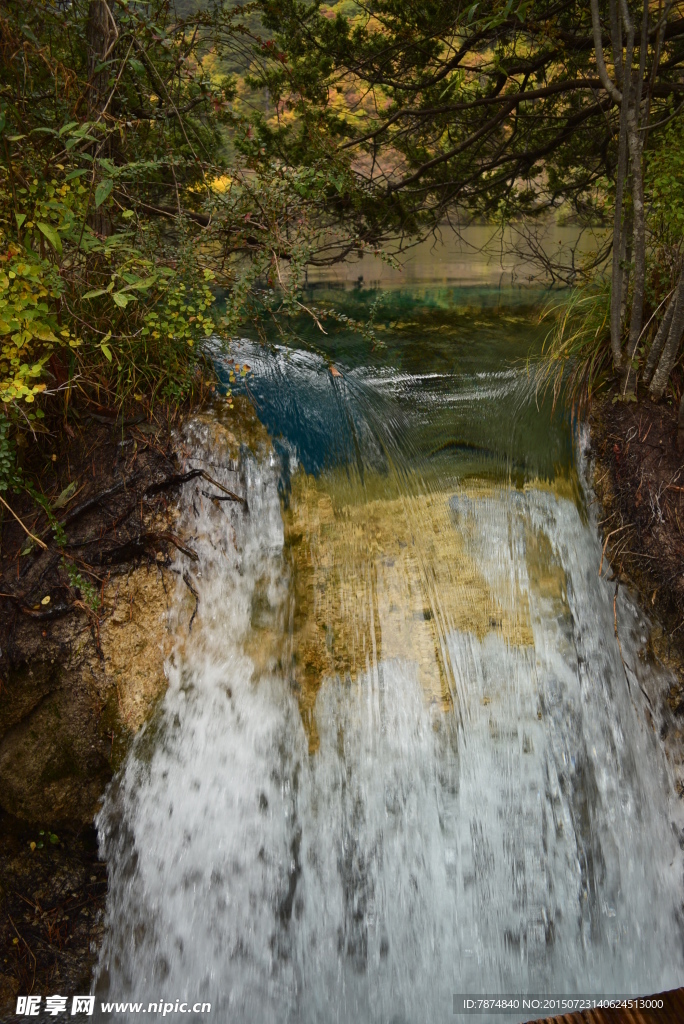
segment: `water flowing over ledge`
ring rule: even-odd
[[[213,478],[246,497],[248,507],[211,499],[212,487],[185,486],[181,526],[200,556],[196,566],[179,554],[176,597],[177,644],[168,664],[169,691],[109,792],[98,823],[110,872],[108,927],[96,988],[106,998],[156,1001],[172,990],[176,999],[210,1001],[216,1021],[405,1022],[452,1020],[452,993],[472,991],[657,991],[676,986],[682,979],[681,854],[667,768],[648,718],[646,693],[658,692],[659,668],[640,657],[648,627],[628,598],[618,595],[621,652],[614,634],[613,586],[596,575],[602,551],[569,475],[512,487],[477,450],[450,445],[433,455],[434,437],[444,438],[444,412],[460,402],[481,410],[495,388],[516,389],[506,378],[471,378],[465,387],[370,372],[345,376],[346,393],[316,357],[295,355],[279,368],[277,353],[252,385],[264,421],[284,416],[268,393],[269,373],[297,435],[272,444],[263,436],[239,454],[224,417],[202,417],[189,428],[190,464],[210,465]],[[316,476],[304,473],[306,435]]]

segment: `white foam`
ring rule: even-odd
[[[452,1020],[452,992],[652,992],[683,983],[682,936],[676,913],[681,887],[681,855],[673,833],[666,765],[645,716],[637,678],[629,688],[613,632],[612,590],[597,577],[597,538],[573,504],[537,490],[519,494],[502,490],[467,504],[467,525],[455,519],[483,573],[506,607],[524,593],[529,601],[534,647],[511,648],[496,631],[482,639],[455,631],[446,638],[456,707],[452,715],[427,705],[412,662],[372,662],[356,682],[325,679],[315,707],[321,749],[311,756],[289,680],[280,670],[255,682],[254,665],[245,652],[254,594],[264,593],[286,644],[289,594],[275,464],[246,462],[247,516],[232,505],[192,507],[191,492],[185,493],[183,531],[194,534],[202,571],[192,581],[201,596],[191,638],[179,610],[179,645],[169,664],[169,689],[158,715],[139,738],[98,819],[110,873],[107,931],[97,988],[110,999],[211,1001],[214,1022],[412,1022]],[[562,600],[548,599],[528,578],[526,537],[544,535],[566,576]],[[624,660],[635,667],[641,625],[629,602],[622,602]],[[179,575],[177,601],[181,610],[188,593]]]

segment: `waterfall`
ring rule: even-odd
[[[221,462],[219,425],[204,417],[190,428],[191,465],[206,465],[223,486],[244,493],[248,507],[208,499],[192,480],[181,494],[179,530],[199,552],[196,566],[179,553],[176,567],[176,646],[168,664],[168,692],[109,790],[98,823],[110,877],[106,936],[95,989],[108,1000],[211,1002],[211,1018],[187,1013],[183,1019],[240,1022],[414,1022],[452,1020],[453,993],[646,993],[676,986],[682,980],[681,852],[668,768],[647,713],[647,693],[662,689],[662,670],[639,657],[649,627],[622,590],[616,602],[621,644],[615,639],[613,585],[597,575],[601,552],[595,525],[571,495],[537,482],[518,489],[498,480],[428,479],[423,463],[412,484],[405,464],[387,494],[381,491],[395,463],[390,437],[400,420],[386,416],[384,438],[368,412],[361,438],[375,434],[375,455],[361,476],[326,468],[308,478],[285,443]],[[356,391],[381,386],[368,375]]]

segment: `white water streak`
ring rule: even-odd
[[[194,509],[191,485],[183,498],[185,534],[194,534],[202,572],[192,581],[201,597],[191,638],[186,638],[188,616],[179,613],[179,645],[169,664],[169,690],[157,717],[138,740],[118,781],[111,787],[99,823],[110,870],[108,927],[97,990],[109,999],[211,1001],[213,1022],[414,1022],[451,1020],[453,992],[653,992],[683,982],[682,934],[674,911],[680,900],[682,858],[672,830],[666,766],[648,724],[637,679],[628,684],[613,635],[612,589],[597,578],[599,544],[573,504],[545,492],[498,492],[461,506],[454,523],[504,607],[525,594],[529,600],[535,647],[512,648],[494,631],[483,639],[455,631],[447,637],[458,717],[426,706],[414,663],[373,661],[358,681],[325,680],[315,709],[321,748],[311,756],[286,671],[277,669],[257,683],[245,647],[257,583],[278,629],[287,636],[288,592],[275,463],[245,461],[248,516],[228,503]],[[544,535],[568,581],[562,601],[548,599],[528,580],[526,537]],[[629,602],[620,602],[625,660],[635,667],[643,624]],[[211,437],[195,438],[197,456],[211,452]],[[189,596],[179,575],[178,609]],[[233,490],[237,479],[226,470],[220,479]]]

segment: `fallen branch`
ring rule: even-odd
[[[172,544],[180,551],[194,561],[199,561],[199,555],[192,549],[187,546],[175,535],[168,532],[156,534],[148,534],[149,538],[164,540]]]
[[[101,529],[97,535],[89,537],[81,541],[69,541],[64,545],[65,549],[78,549],[87,547],[95,543],[101,543],[104,536],[112,530],[116,528],[137,509],[138,503],[137,501],[130,505],[114,520],[109,524]]]
[[[194,469],[188,472],[180,474],[175,474],[147,487],[143,493],[143,497],[149,497],[167,488],[182,484],[190,480],[203,475],[204,471],[200,469]]]
[[[227,501],[236,502],[242,502],[245,500],[234,494],[222,495],[213,494],[203,490],[202,495],[214,501],[223,502]]]
[[[148,496],[168,487],[182,484],[196,478],[201,477],[223,492],[229,499],[240,503],[247,509],[247,502],[245,498],[236,494],[227,488],[210,475],[203,469],[194,469],[182,474],[177,474],[147,488],[143,495]],[[204,496],[212,497],[209,494]]]
[[[238,495],[228,489],[217,481],[203,470],[201,472],[202,477],[223,492],[231,500],[239,502],[247,509],[247,502],[245,498]]]

